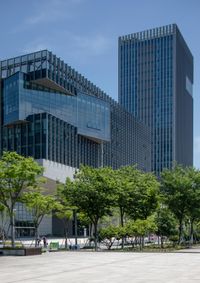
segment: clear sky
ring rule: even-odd
[[[118,36],[145,30],[147,29],[174,23],[178,25],[194,57],[194,86],[193,90],[194,96],[194,165],[200,169],[200,66],[200,0],[33,0],[0,0],[0,60],[3,59],[42,49],[47,49],[53,52],[62,59],[115,99],[117,100],[118,90],[118,77],[117,73],[118,63]]]

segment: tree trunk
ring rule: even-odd
[[[163,239],[164,239],[162,235],[161,236],[161,249],[165,248],[164,247],[164,244]]]
[[[93,232],[92,233],[93,228],[93,224],[91,222],[89,225],[89,238],[92,238]]]
[[[36,248],[39,244],[39,236],[38,229],[38,225],[35,225],[35,246]]]
[[[142,251],[142,237],[140,235],[139,240],[140,251]]]
[[[192,218],[190,225],[190,245],[193,245],[193,238],[194,232],[193,225],[194,221]]]
[[[133,236],[131,239],[132,248],[133,247],[134,249],[135,244],[135,240]]]
[[[183,219],[179,220],[179,233],[178,240],[178,244],[180,244],[182,240],[182,220]]]
[[[15,217],[14,213],[14,209],[12,206],[10,216],[11,234],[11,243],[13,249],[15,246],[15,220],[14,216]]]
[[[94,231],[95,245],[95,251],[97,251],[97,237],[98,239],[97,235],[98,237],[97,232],[97,228],[98,222],[97,220],[94,224]]]
[[[68,223],[66,220],[65,229],[65,249],[68,249]]]
[[[144,247],[144,236],[142,236],[142,250]]]
[[[0,213],[1,217],[1,225],[0,226],[1,226],[0,230],[2,234],[1,237],[2,235],[2,240],[4,244],[5,238],[5,231],[4,216],[4,212],[3,211]]]
[[[91,244],[92,230],[92,224],[90,222],[89,227],[89,245],[91,248]]]
[[[77,213],[74,209],[74,218],[75,232],[75,245],[77,248],[77,239],[78,233],[77,220]]]
[[[68,247],[68,243],[67,242],[68,239],[67,234],[67,230],[65,233],[65,249],[69,248]]]
[[[68,247],[68,242],[67,244],[68,236],[68,223],[67,219],[63,219],[62,223],[63,222],[64,229],[65,241],[65,249],[69,248]]]
[[[138,239],[137,235],[136,237],[135,235],[135,246],[137,247],[139,242]]]
[[[124,227],[124,214],[123,209],[124,208],[120,207],[120,216],[121,226]],[[122,236],[122,249],[124,249],[124,244],[125,240],[124,236]]]

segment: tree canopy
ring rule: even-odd
[[[14,246],[14,225],[13,221],[14,207],[17,202],[20,202],[24,192],[32,188],[37,187],[37,183],[38,181],[37,177],[42,174],[43,168],[36,162],[31,158],[26,158],[20,155],[15,152],[4,152],[0,161],[0,203],[5,206],[10,218],[10,223],[12,231],[12,246]]]
[[[67,198],[71,205],[77,207],[77,210],[84,213],[90,220],[93,223],[95,232],[95,247],[97,250],[97,226],[99,221],[103,216],[111,214],[112,210],[115,200],[115,193],[113,188],[112,179],[109,177],[112,173],[112,169],[108,168],[93,168],[86,166],[82,166],[79,171],[75,174],[75,178],[73,182],[68,179],[65,186],[65,194]]]
[[[56,209],[58,205],[53,196],[49,195],[44,195],[39,189],[38,191],[28,192],[24,193],[23,197],[23,201],[28,209],[30,210],[33,218],[33,222],[35,227],[35,246],[37,246],[37,240],[39,236],[38,233],[38,228],[45,215],[50,215],[54,209]]]
[[[185,168],[177,164],[173,169],[169,170],[169,169],[164,171],[161,176],[161,191],[164,197],[164,202],[174,214],[179,222],[179,244],[182,240],[183,222],[188,216],[191,223],[191,239],[193,236],[193,222],[199,218],[200,206],[200,171],[190,167]]]

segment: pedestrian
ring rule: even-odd
[[[45,236],[43,238],[43,242],[44,248],[47,248],[47,243],[48,245],[47,240]]]
[[[37,246],[40,246],[41,239],[40,236],[38,236],[37,241]]]

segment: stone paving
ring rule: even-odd
[[[145,282],[152,283],[170,283],[177,282],[179,283],[200,282],[200,249],[195,249],[195,251],[190,250],[186,250],[182,252],[174,253],[148,253],[96,252],[77,251],[71,252],[49,252],[39,256],[19,257],[11,257],[0,256],[0,283],[11,283],[20,282],[39,283],[52,282],[61,283],[65,282],[74,283],[91,283],[95,282],[110,283],[141,283]]]

